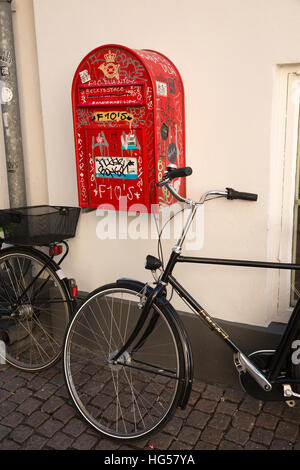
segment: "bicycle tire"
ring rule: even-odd
[[[51,366],[59,360],[62,354],[65,332],[70,321],[71,309],[68,291],[63,280],[58,275],[59,266],[45,254],[34,249],[17,247],[1,250],[0,255],[0,338],[2,342],[1,347],[1,361],[6,362],[19,369],[29,371],[40,371]]]
[[[64,353],[64,371],[67,387],[72,400],[83,419],[103,436],[116,440],[134,440],[146,437],[159,430],[172,416],[182,395],[182,386],[181,379],[185,373],[184,346],[179,328],[165,305],[160,305],[159,299],[156,299],[144,325],[136,339],[115,364],[110,360],[114,353],[124,344],[134,327],[141,311],[138,305],[141,298],[141,287],[120,282],[104,286],[92,292],[75,314],[66,334]]]

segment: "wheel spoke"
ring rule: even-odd
[[[68,387],[72,398],[83,417],[99,431],[114,438],[124,439],[145,436],[159,427],[162,422],[168,418],[175,406],[182,372],[179,359],[180,355],[178,335],[175,324],[171,323],[170,317],[154,304],[156,321],[151,323],[152,314],[149,314],[145,323],[137,334],[135,341],[139,346],[137,350],[126,351],[114,362],[113,357],[125,344],[140,318],[141,310],[138,306],[140,299],[139,292],[116,285],[116,287],[101,290],[90,297],[78,310],[67,333],[64,360],[64,368]]]
[[[45,265],[44,258],[40,258],[38,254],[25,250],[15,248],[4,250],[0,254],[0,330],[4,330],[9,340],[6,345],[6,361],[23,370],[40,370],[50,366],[57,360],[62,350],[64,335],[69,319],[70,306],[63,284],[49,265]]]

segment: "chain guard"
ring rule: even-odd
[[[240,383],[245,392],[252,396],[253,398],[264,401],[286,401],[286,397],[284,397],[283,392],[283,388],[282,384],[272,384],[272,390],[268,392],[263,390],[254,379],[248,372],[241,372],[239,375]],[[249,357],[258,368],[264,373],[268,370],[270,362],[273,356],[275,351],[271,350],[266,351],[257,351],[250,354]]]

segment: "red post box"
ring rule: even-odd
[[[93,208],[105,204],[118,210],[121,198],[126,196],[128,211],[133,204],[144,206],[147,213],[151,211],[150,191],[154,184],[161,179],[168,164],[173,163],[180,167],[185,166],[184,90],[182,80],[177,69],[171,61],[161,53],[148,50],[132,50],[126,47],[117,45],[106,45],[94,49],[82,60],[75,73],[72,88],[72,102],[75,144],[79,203],[80,207]],[[167,205],[174,203],[173,197],[166,188],[155,188],[152,193],[152,203]],[[176,189],[185,197],[185,178],[175,181]]]

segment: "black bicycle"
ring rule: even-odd
[[[67,332],[64,351],[64,367],[66,382],[73,401],[83,418],[106,437],[131,440],[144,437],[161,428],[172,415],[177,407],[184,408],[188,401],[192,385],[193,367],[191,348],[183,323],[167,297],[167,286],[171,287],[191,308],[194,313],[231,348],[242,387],[252,396],[263,401],[285,401],[292,406],[295,399],[300,397],[300,367],[291,361],[292,342],[299,337],[300,319],[300,300],[296,305],[276,351],[257,351],[247,356],[229,336],[173,276],[173,270],[176,263],[203,263],[281,269],[300,269],[300,265],[279,263],[188,257],[181,254],[183,243],[199,206],[214,197],[224,197],[230,200],[237,199],[257,201],[257,194],[239,192],[229,188],[224,191],[210,191],[204,194],[199,203],[181,197],[175,190],[172,184],[173,178],[186,177],[193,171],[189,168],[176,169],[170,164],[166,173],[157,186],[166,186],[174,197],[188,206],[190,211],[178,243],[173,249],[165,268],[159,258],[148,255],[145,268],[158,273],[154,286],[130,279],[120,279],[113,284],[103,286],[91,293],[76,313]]]
[[[4,237],[0,239],[0,351],[1,363],[7,362],[15,367],[28,371],[39,371],[53,365],[61,356],[65,333],[70,321],[77,292],[75,279],[67,279],[60,265],[70,251],[66,239],[74,237],[79,214],[79,208],[46,206],[34,206],[23,208],[0,210],[0,224],[4,233]],[[57,255],[61,255],[58,261],[53,260]],[[3,249],[3,245],[10,245]]]

